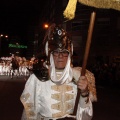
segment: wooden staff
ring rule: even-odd
[[[92,12],[91,15],[89,27],[87,41],[86,42],[86,46],[83,60],[82,67],[81,76],[84,76],[85,74],[87,62],[88,57],[90,48],[92,35],[94,24],[96,13],[94,12]],[[80,91],[78,88],[77,97],[76,98],[74,110],[72,115],[76,116],[78,104],[80,96]],[[67,117],[58,119],[56,120],[76,120],[74,118],[70,117]]]
[[[87,38],[85,51],[83,60],[82,67],[81,76],[85,76],[87,62],[90,48],[92,35],[93,31],[94,24],[95,20],[96,12],[93,11],[91,14],[90,22],[88,31],[88,35]],[[74,115],[76,115],[77,111],[78,104],[80,96],[80,91],[78,88],[78,92],[77,95],[74,109],[73,114]]]

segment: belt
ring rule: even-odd
[[[56,118],[44,117],[39,114],[39,118],[37,119],[42,120],[69,120],[67,118],[69,117],[60,118]]]
[[[56,118],[51,119],[53,118],[48,118],[47,120],[77,120],[73,117],[67,117],[63,118],[54,119]],[[41,118],[41,120],[46,120],[44,118]]]
[[[47,120],[60,120],[58,119],[54,119],[56,118],[52,119],[51,118]],[[44,118],[41,118],[41,120],[44,120]]]
[[[52,119],[48,119],[51,120],[77,120],[75,118],[71,117],[66,117],[64,118]]]
[[[49,118],[51,119],[48,118],[47,120],[56,120],[58,119],[53,119]],[[41,118],[41,120],[46,120],[43,118]]]

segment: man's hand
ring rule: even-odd
[[[84,76],[80,76],[79,81],[78,79],[77,85],[81,92],[81,95],[86,96],[88,93],[88,81],[86,77]]]

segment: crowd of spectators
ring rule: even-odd
[[[115,85],[120,86],[120,64],[119,62],[117,63],[114,62],[110,64],[108,64],[104,62],[96,61],[94,64],[90,65],[88,69],[93,73],[94,73],[96,80],[96,85],[106,86],[110,86]],[[28,76],[32,73],[30,71],[33,67],[36,60],[36,59],[37,58],[33,57],[29,60],[28,61],[25,57],[21,57],[12,55],[11,57],[1,57],[0,62],[0,75],[7,75],[11,77],[12,78],[14,76]],[[15,61],[16,63],[16,64],[14,63]]]
[[[105,63],[103,62],[104,63],[97,62],[96,63],[90,66],[90,70],[94,73],[96,80],[96,85],[107,86],[111,86],[115,85],[116,86],[120,86],[120,63],[116,63],[114,62],[110,64]]]
[[[21,57],[12,55],[13,56],[7,57],[1,57],[0,62],[0,75],[6,75],[11,77],[12,78],[14,76],[29,76],[30,74],[30,70],[32,69],[34,61],[35,58],[33,57],[29,60],[28,61],[25,57]]]

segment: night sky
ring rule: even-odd
[[[22,37],[26,34],[26,30],[28,29],[28,25],[32,24],[35,25],[38,21],[40,17],[44,17],[42,16],[43,14],[43,9],[46,4],[48,0],[40,1],[42,0],[1,0],[0,3],[0,35],[1,33],[4,34],[13,35],[17,36]]]

